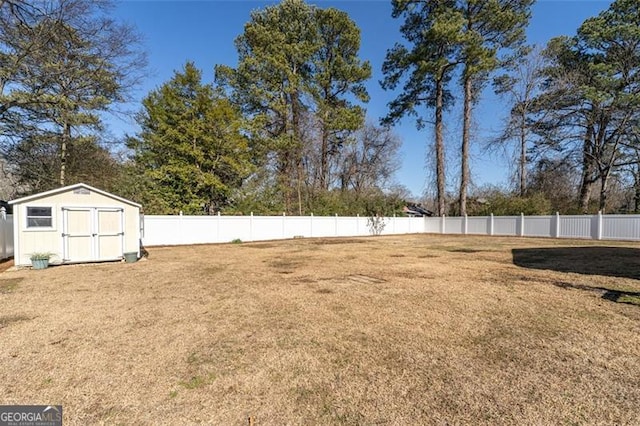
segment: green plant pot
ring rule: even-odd
[[[47,259],[31,259],[33,269],[39,270],[40,269],[44,269],[48,268],[49,260]]]
[[[137,252],[129,252],[123,254],[125,259],[126,263],[133,263],[137,261],[138,259]]]

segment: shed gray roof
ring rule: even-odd
[[[83,183],[74,184],[35,194],[9,201],[10,205],[19,204],[38,199],[81,188],[89,190],[130,205],[140,208],[142,206],[137,203],[107,192],[93,187]]]

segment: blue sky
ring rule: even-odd
[[[175,70],[180,70],[188,59],[193,61],[203,72],[205,82],[213,82],[213,69],[216,64],[236,65],[238,60],[233,40],[242,33],[244,24],[249,20],[251,11],[279,2],[273,1],[226,0],[210,1],[130,1],[122,1],[115,10],[116,17],[136,26],[143,37],[149,60],[150,75],[135,93],[135,99],[140,100],[150,91],[171,78]],[[371,99],[367,106],[369,120],[375,122],[387,112],[387,103],[395,97],[395,93],[382,91],[378,82],[383,78],[381,67],[386,52],[396,41],[402,41],[399,31],[400,21],[391,18],[391,1],[373,0],[307,1],[320,7],[334,7],[346,11],[361,29],[361,58],[371,61],[374,75],[367,85]],[[508,109],[502,100],[494,96],[490,90],[486,90],[475,112],[476,131],[473,143],[471,165],[474,185],[507,185],[510,165],[508,160],[497,154],[487,154],[481,149],[484,142],[498,133],[501,121]],[[612,1],[604,0],[577,0],[573,1],[539,0],[532,9],[532,18],[527,33],[529,43],[545,44],[550,38],[560,35],[572,35],[584,20],[606,9]],[[400,154],[401,166],[396,175],[396,182],[405,186],[417,197],[432,189],[431,178],[425,163],[432,158],[431,151],[432,129],[426,128],[417,132],[413,118],[407,117],[394,130],[403,142]],[[455,192],[459,163],[460,127],[459,104],[447,117],[446,145],[447,151],[448,187]],[[133,121],[116,121],[111,123],[112,131],[117,135],[124,133],[134,134],[137,130]],[[139,109],[139,102],[131,107]]]

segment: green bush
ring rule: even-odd
[[[489,196],[481,203],[477,202],[471,203],[468,210],[470,215],[475,215],[479,216],[488,215],[492,213],[497,216],[510,216],[523,214],[526,215],[547,215],[553,213],[551,202],[540,193],[533,194],[526,197],[515,196],[502,193],[496,193]]]

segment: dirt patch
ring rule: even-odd
[[[640,280],[635,278],[634,243],[612,243],[607,252],[629,254],[602,260],[601,267],[591,267],[593,252],[585,248],[602,246],[602,242],[508,238],[409,235],[352,239],[307,239],[276,242],[151,248],[148,262],[55,267],[42,271],[20,270],[0,274],[0,388],[4,404],[20,404],[37,399],[65,405],[64,424],[246,424],[250,416],[257,425],[303,424],[326,425],[381,424],[635,424],[640,416],[640,344],[640,307],[633,303],[640,293]],[[560,247],[559,257],[552,252],[515,252]]]

